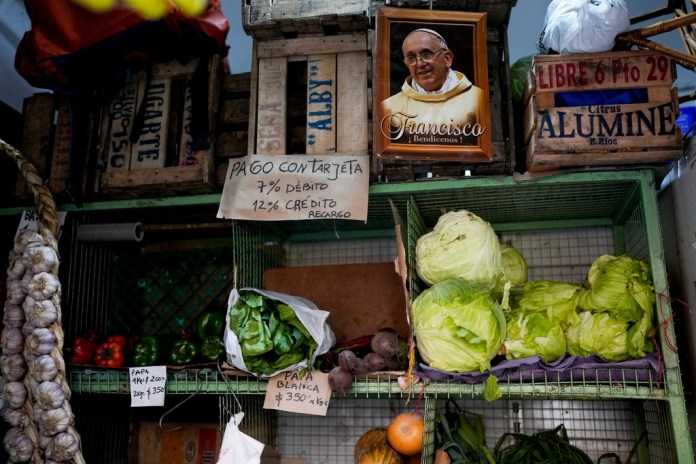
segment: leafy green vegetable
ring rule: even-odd
[[[317,347],[316,342],[290,306],[257,293],[252,290],[240,290],[238,301],[229,309],[230,329],[236,336],[240,345],[245,365],[249,371],[258,375],[269,375],[305,360],[310,360]]]
[[[484,286],[487,290],[491,290],[501,277],[503,270],[499,240],[490,224],[471,212],[463,210],[442,214],[432,231],[420,237],[416,245],[416,270],[419,277],[430,285],[456,277]]]
[[[506,433],[501,436],[494,449],[494,456],[496,464],[540,463],[557,464],[593,464],[592,459],[584,452],[570,443],[565,427],[561,424],[553,430],[543,430],[530,436],[520,433]]]
[[[445,410],[436,409],[435,426],[435,448],[446,452],[452,464],[495,464],[493,457],[485,443],[485,431],[482,415],[461,410],[453,400],[449,400],[445,406]]]
[[[580,315],[580,323],[569,326],[566,330],[566,340],[569,353],[573,355],[586,356],[596,354],[608,361],[613,362],[625,360],[629,357],[628,340],[628,324],[606,313],[600,313],[594,314],[588,311],[582,311]]]
[[[551,323],[559,323],[564,327],[570,324],[578,323],[579,319],[576,312],[580,299],[585,290],[580,286],[565,282],[557,282],[545,280],[537,280],[528,283],[525,287],[522,295],[518,302],[519,308],[526,313],[537,312],[544,312]]]
[[[506,357],[512,359],[538,355],[546,362],[552,362],[561,357],[566,352],[566,341],[564,331],[559,324],[550,320],[545,312],[527,312],[520,309],[506,313],[506,337],[503,343]]]
[[[420,355],[430,366],[448,372],[465,372],[475,370],[485,371],[490,368],[490,360],[500,351],[506,328],[504,314],[498,303],[491,299],[487,290],[462,278],[454,278],[435,284],[421,293],[412,303],[412,321],[414,334]]]
[[[510,244],[506,243],[501,243],[501,254],[503,270],[506,279],[514,286],[524,286],[528,281],[528,267],[525,258],[519,250]]]
[[[607,312],[616,318],[625,322],[636,322],[642,319],[645,314],[649,315],[651,321],[655,302],[654,290],[652,286],[649,267],[644,261],[634,259],[625,254],[620,256],[603,255],[595,260],[588,271],[587,284],[588,289],[583,295],[579,303],[582,309],[594,312]]]

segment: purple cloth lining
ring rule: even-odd
[[[658,354],[654,353],[638,359],[631,359],[619,362],[607,362],[596,356],[585,357],[566,355],[551,363],[546,363],[538,356],[517,359],[505,360],[493,365],[491,371],[482,373],[478,371],[459,373],[446,372],[421,363],[414,370],[414,374],[435,381],[447,381],[457,383],[482,383],[491,373],[497,377],[500,383],[561,382],[575,382],[584,383],[591,382],[606,383],[645,384],[649,382],[653,384],[658,384],[662,382],[662,366]]]

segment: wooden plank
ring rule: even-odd
[[[250,110],[250,99],[248,98],[234,99],[226,99],[220,102],[218,114],[218,124],[222,125],[247,124],[249,120]]]
[[[146,89],[143,102],[145,106],[143,122],[140,136],[133,145],[132,154],[130,161],[130,170],[148,170],[163,167],[166,161],[167,139],[169,124],[169,112],[172,81],[170,77],[159,77],[154,77]]]
[[[51,159],[50,177],[48,185],[51,192],[55,194],[63,193],[65,190],[71,151],[71,126],[69,104],[66,98],[56,97],[56,111],[57,115],[53,147],[53,153]]]
[[[286,129],[287,123],[286,118],[287,110],[286,97],[287,75],[287,59],[283,57],[258,59],[258,80],[256,116],[256,133],[255,148],[249,152],[260,154],[286,154]]]
[[[183,166],[199,165],[213,158],[208,154],[214,148],[214,140],[213,136],[215,124],[215,120],[213,116],[215,113],[214,109],[218,102],[220,81],[217,77],[220,66],[220,59],[217,55],[212,58],[208,64],[208,76],[210,76],[207,82],[206,106],[208,115],[208,126],[207,128],[211,144],[210,148],[203,150],[192,150],[193,139],[191,126],[193,119],[193,101],[192,74],[187,75],[186,80],[184,102],[184,106],[181,113],[182,120],[181,135],[179,143],[179,149],[178,164]]]
[[[108,117],[110,121],[110,126],[106,143],[108,152],[106,166],[106,171],[129,170],[131,157],[133,147],[130,139],[133,123],[137,109],[142,99],[143,85],[142,81],[134,80],[130,80],[118,93],[110,105]]]
[[[308,55],[307,62],[307,94],[306,109],[307,121],[305,154],[323,154],[336,152],[336,109],[337,105],[336,86],[337,77],[336,72],[336,55],[332,54]]]
[[[238,156],[243,156],[247,154],[248,135],[248,131],[225,131],[217,135],[216,144],[215,157],[225,159]]]
[[[366,50],[367,44],[365,33],[356,33],[319,37],[311,37],[265,41],[257,43],[257,58],[287,57],[292,56],[306,56],[325,53],[329,52],[334,53],[343,53]]]
[[[673,89],[670,85],[662,85],[658,86],[652,86],[645,88],[647,96],[647,102],[663,102],[670,101],[672,97]],[[556,96],[558,92],[541,92],[534,95],[535,103],[538,108],[553,108],[557,107],[556,102]],[[598,106],[616,106],[618,103],[611,103],[611,98],[606,105],[595,105]],[[623,89],[614,89],[618,91]],[[629,91],[634,89],[625,89]],[[567,92],[572,94],[573,92]]]
[[[626,104],[618,105],[604,112],[595,110],[593,106],[585,107],[555,108],[541,109],[534,112],[535,123],[532,136],[535,140],[536,149],[542,152],[551,152],[556,151],[562,153],[575,152],[625,150],[638,150],[653,148],[681,147],[681,133],[676,124],[678,105],[674,100],[660,103],[636,104]]]
[[[364,17],[370,18],[369,3],[364,0],[306,0],[299,2],[295,0],[275,0],[271,3],[267,0],[247,0],[243,10],[243,22],[245,29],[251,29],[286,19],[299,19],[316,18],[317,23],[322,17],[341,15]]]
[[[117,171],[105,173],[102,179],[101,187],[106,191],[124,189],[128,190],[138,187],[154,186],[161,185],[171,187],[179,186],[184,187],[188,184],[196,185],[208,182],[208,171],[205,167],[205,163],[200,166],[174,166],[132,171]]]
[[[680,147],[650,148],[643,149],[638,147],[634,150],[626,151],[559,152],[543,152],[538,150],[534,139],[532,139],[525,152],[528,172],[540,172],[576,167],[635,165],[652,165],[663,164],[678,159],[684,154]]]
[[[365,52],[358,51],[338,54],[336,74],[337,78],[336,90],[337,94],[336,125],[336,145],[338,153],[349,152],[359,152],[368,150],[368,118],[369,114],[368,105],[368,58]]]
[[[52,143],[54,112],[54,96],[50,93],[38,93],[24,99],[23,104],[23,122],[21,151],[28,161],[32,163],[40,177],[45,180],[48,176],[49,162],[52,149]],[[30,194],[26,183],[23,177],[19,175],[15,188],[15,193],[19,196],[26,196]]]
[[[535,93],[582,90],[659,86],[672,86],[676,76],[676,67],[669,57],[650,51],[624,51],[588,54],[537,55],[533,58],[531,70],[534,76]]]

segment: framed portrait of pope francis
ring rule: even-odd
[[[424,10],[383,7],[377,10],[376,34],[377,38],[375,79],[374,144],[376,157],[386,159],[486,162],[493,159],[486,45],[486,13]]]

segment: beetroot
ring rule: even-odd
[[[339,353],[338,358],[338,365],[345,371],[350,372],[357,358],[356,354],[350,350],[344,350]]]
[[[339,366],[335,367],[329,372],[328,381],[331,388],[336,391],[343,392],[350,390],[353,382],[353,377],[350,372],[345,371]]]
[[[378,353],[373,352],[366,355],[363,359],[367,367],[367,372],[374,372],[379,371],[383,369],[385,365],[385,360],[383,356]]]
[[[371,347],[372,351],[379,354],[385,359],[389,359],[397,357],[401,357],[405,355],[405,343],[401,341],[398,334],[394,329],[388,328],[384,328],[377,331],[371,342]]]

